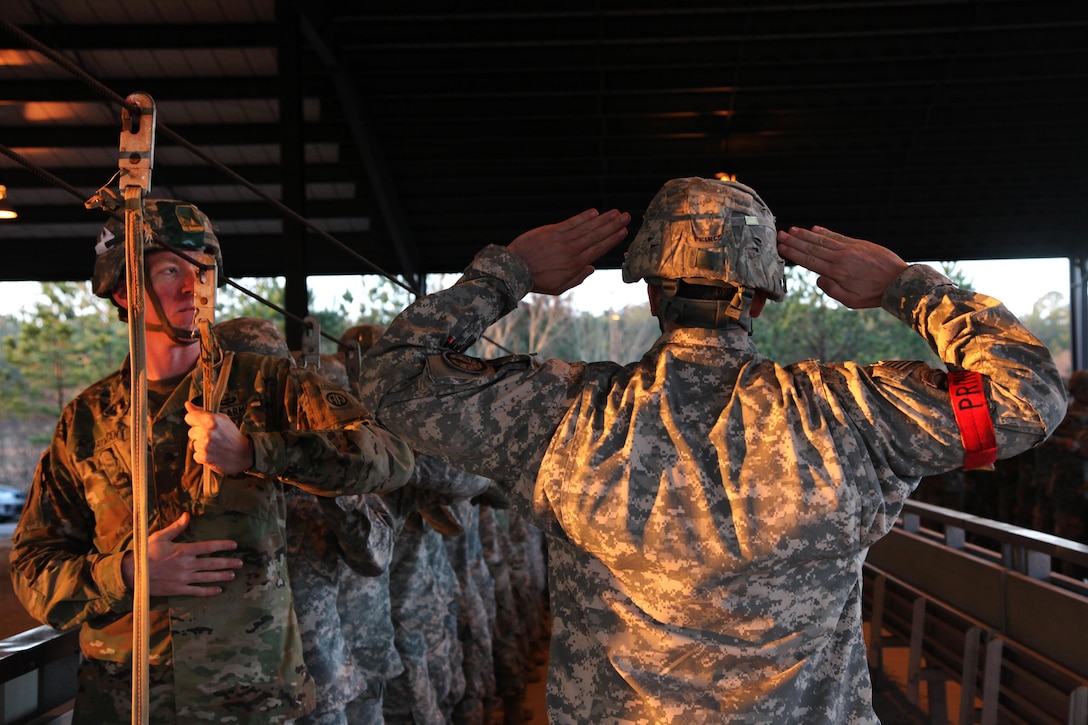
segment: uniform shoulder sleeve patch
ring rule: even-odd
[[[942,370],[931,367],[923,362],[915,360],[890,360],[879,362],[873,369],[876,375],[893,371],[905,378],[915,378],[932,389],[941,390],[947,390],[946,373]]]
[[[444,353],[442,356],[447,365],[455,369],[465,372],[477,374],[485,372],[488,368],[488,365],[478,358],[474,358],[458,353]]]
[[[452,378],[457,379],[473,378],[489,373],[492,368],[485,362],[479,359],[458,353],[446,352],[439,355],[433,355],[428,358],[427,366],[434,379]]]
[[[353,400],[341,390],[330,390],[324,390],[324,396],[326,401],[329,406],[335,409],[348,407],[355,404]]]

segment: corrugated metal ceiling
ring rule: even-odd
[[[281,200],[354,251],[350,254],[315,233],[285,231],[284,214],[231,176],[160,132],[151,193],[192,199],[218,223],[231,276],[361,273],[372,271],[360,259],[408,275],[461,269],[479,247],[592,206],[627,208],[637,220],[652,195],[666,178],[728,171],[760,191],[783,224],[822,224],[890,245],[909,259],[1084,255],[1083,216],[1088,185],[1088,3],[1051,0],[872,0],[868,2],[624,2],[557,0],[547,3],[310,1],[96,2],[64,0],[8,0],[0,31],[0,143],[19,157],[0,155],[0,179],[23,215],[0,230],[8,252],[1,279],[83,279],[91,269],[92,241],[102,217],[22,163],[26,161],[88,197],[116,171],[121,98],[139,90],[154,97],[159,122],[267,195]],[[101,87],[34,49],[36,43],[63,57]],[[601,262],[618,267],[622,249]]]

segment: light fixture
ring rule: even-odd
[[[737,179],[736,174],[730,174],[726,172],[718,172],[715,174],[715,178],[722,181],[736,182]]]
[[[5,185],[0,185],[0,220],[8,220],[17,218],[18,214],[7,199],[7,189]]]

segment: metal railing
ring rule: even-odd
[[[3,725],[42,725],[68,722],[77,687],[76,672],[80,659],[77,629],[61,632],[47,626],[40,626],[0,641],[0,712]]]
[[[1044,660],[1057,662],[1075,678],[1088,678],[1088,644],[1082,619],[1063,621],[1063,617],[1078,617],[1088,603],[1088,583],[1060,572],[1065,564],[1088,568],[1088,546],[1045,534],[920,502],[908,501],[894,532],[873,547],[867,567],[867,599],[871,602],[877,578],[885,577],[878,587],[882,593],[896,586],[914,593],[915,617],[923,622],[925,613],[953,612],[953,619],[975,622],[980,631],[988,634],[991,642],[1000,642],[989,677],[1000,668],[998,658],[1027,651],[1043,659],[1027,659],[1029,669]],[[0,725],[53,725],[67,722],[76,691],[76,670],[80,659],[77,631],[60,632],[43,625],[0,642]],[[1068,722],[1083,723],[1082,709],[1070,714]],[[1038,611],[1040,591],[1044,592],[1047,611]],[[889,594],[888,621],[894,621],[893,603]],[[904,632],[910,628],[911,613],[902,618]],[[917,632],[918,646],[923,647],[925,632]],[[927,677],[920,668],[915,677]]]
[[[1088,586],[1081,577],[1088,569],[1088,547],[1064,539],[926,504],[908,503],[895,529],[871,548],[865,564],[864,607],[867,624],[870,668],[882,669],[885,649],[894,643],[909,648],[906,687],[907,699],[918,705],[921,685],[927,688],[930,723],[947,723],[946,700],[950,690],[959,694],[957,723],[1018,723],[1066,725],[1088,725],[1088,637],[1083,624],[1088,618]]]

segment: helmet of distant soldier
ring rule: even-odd
[[[626,254],[622,268],[623,280],[629,283],[643,279],[657,285],[668,279],[696,285],[732,287],[763,290],[771,300],[781,300],[785,294],[784,260],[778,255],[775,220],[768,207],[754,190],[743,184],[733,181],[688,177],[667,181],[649,204],[640,229]]]
[[[172,199],[144,199],[144,204],[143,252],[170,249],[180,252],[194,251],[210,253],[215,259],[218,285],[223,285],[225,281],[221,248],[210,219],[192,203]],[[100,297],[109,298],[125,278],[125,224],[123,219],[111,218],[100,231],[96,248],[96,258],[92,279],[93,292]]]
[[[360,353],[365,352],[378,340],[385,330],[383,326],[375,324],[361,324],[350,327],[341,334],[339,341],[342,346],[357,345]]]
[[[230,319],[217,323],[212,329],[217,342],[222,349],[233,352],[249,352],[289,359],[293,359],[287,343],[282,332],[277,324],[271,320],[248,317]]]
[[[330,381],[346,389],[350,389],[351,383],[349,379],[347,367],[341,354],[336,354],[320,353],[318,367],[315,372]]]

